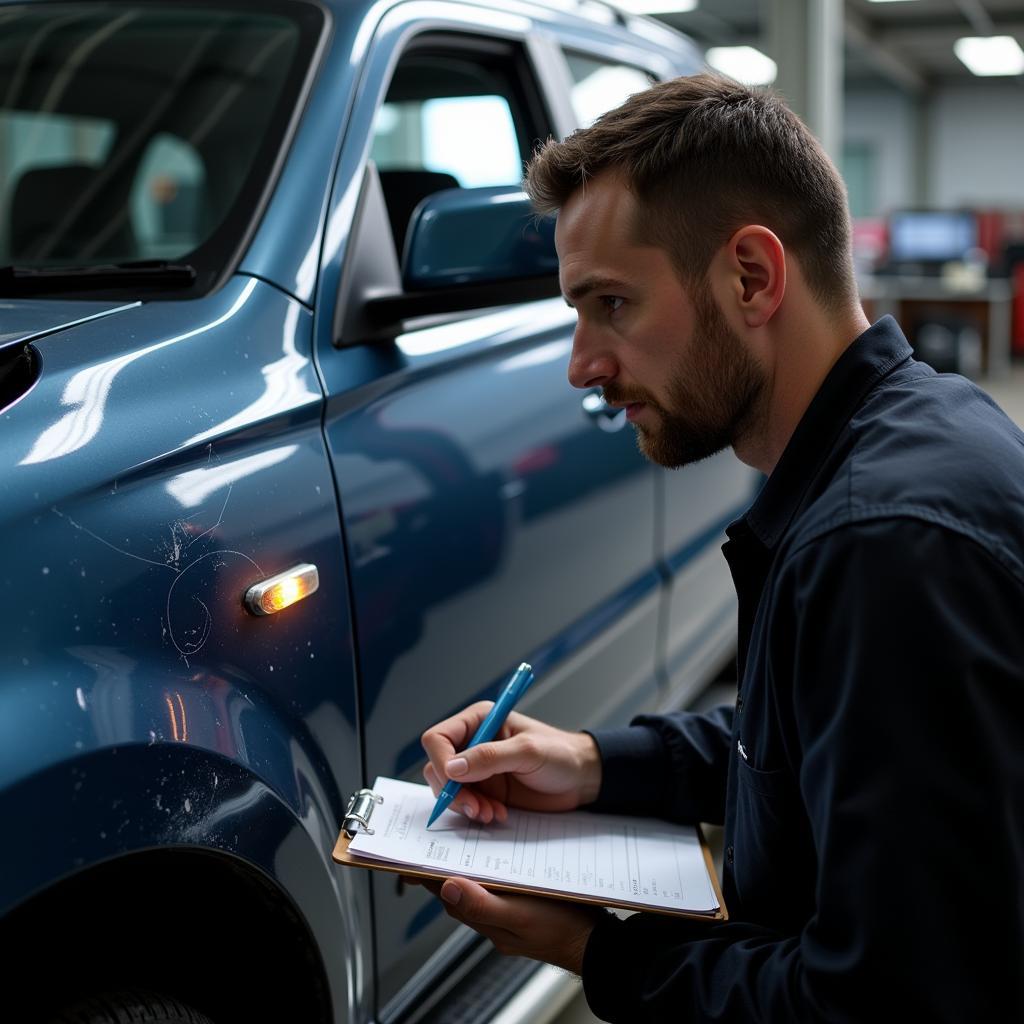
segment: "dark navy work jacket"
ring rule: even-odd
[[[1024,436],[977,387],[957,375],[940,375],[916,360],[894,320],[886,316],[854,342],[831,369],[752,508],[730,527],[724,548],[740,600],[737,705],[704,715],[641,716],[629,728],[594,733],[602,754],[603,778],[597,809],[724,824],[723,892],[730,920],[713,924],[650,914],[603,920],[588,942],[583,969],[584,993],[597,1016],[612,1022],[877,1022],[1024,1022]]]

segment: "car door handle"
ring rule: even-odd
[[[611,433],[621,430],[627,423],[626,409],[609,406],[599,391],[593,391],[585,395],[582,400],[582,407],[587,417],[603,431]]]

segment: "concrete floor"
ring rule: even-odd
[[[1013,365],[1009,376],[999,380],[978,380],[979,385],[1000,405],[1010,418],[1020,427],[1024,430],[1024,362],[1018,362]]]
[[[1018,426],[1024,429],[1024,363],[1014,364],[1009,377],[999,380],[979,380],[979,384],[1003,409]],[[554,1024],[596,1024],[598,1018],[591,1014],[581,991]],[[708,841],[713,846],[721,837],[709,834]],[[720,862],[716,856],[716,867],[721,871]]]

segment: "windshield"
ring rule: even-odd
[[[323,16],[309,4],[264,4],[256,14],[242,8],[190,7],[177,0],[169,5],[76,3],[0,8],[0,266],[39,267],[98,265],[157,260],[192,264],[199,271],[190,291],[207,290],[233,259],[252,226],[300,93]]]

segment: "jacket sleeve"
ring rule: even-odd
[[[597,1016],[612,1022],[802,1022],[927,1021],[1024,1020],[1024,637],[1021,569],[1007,557],[951,530],[911,520],[850,526],[817,541],[788,559],[776,588],[769,618],[770,668],[780,719],[789,718],[798,753],[800,798],[811,828],[817,857],[814,910],[799,934],[782,934],[739,920],[711,925],[638,914],[624,921],[610,916],[592,932],[582,974],[587,999]]]
[[[591,731],[600,751],[602,764],[602,781],[598,799],[590,807],[594,810],[664,818],[690,824],[701,822],[721,824],[723,820],[728,762],[733,714],[732,706],[724,705],[706,713],[685,713],[637,716],[626,728]]]

